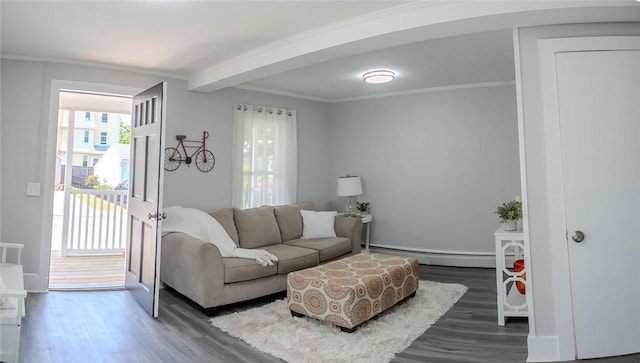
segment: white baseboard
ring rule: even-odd
[[[559,356],[559,341],[557,336],[532,336],[530,333],[527,339],[528,351],[528,355],[527,362],[556,362],[561,360]]]
[[[24,283],[24,287],[27,292],[33,292],[37,293],[42,292],[47,292],[48,286],[48,281],[41,281],[40,275],[36,273],[23,273]]]
[[[370,244],[370,252],[387,253],[405,256],[414,257],[418,260],[420,264],[449,266],[462,267],[472,267],[495,268],[496,264],[495,257],[495,253],[487,253],[456,251],[444,251],[409,248],[386,245],[374,244]],[[513,256],[507,256],[506,265],[513,264]]]

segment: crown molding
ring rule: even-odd
[[[431,92],[439,92],[455,90],[467,89],[508,86],[515,85],[514,79],[509,81],[502,81],[488,82],[464,84],[434,87],[425,88],[383,93],[372,95],[354,97],[331,100],[330,103],[338,103],[363,100],[404,95]]]
[[[184,74],[163,71],[159,70],[144,68],[130,67],[99,62],[83,61],[49,57],[45,57],[29,56],[14,54],[0,53],[0,59],[37,62],[57,64],[90,67],[126,72],[156,76],[181,80],[188,80],[188,76]]]
[[[328,103],[332,103],[332,100],[324,98],[312,96],[304,94],[297,93],[284,91],[273,89],[260,87],[249,85],[238,85],[233,87],[233,88],[246,90],[259,92],[277,95],[309,100]]]

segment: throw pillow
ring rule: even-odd
[[[217,220],[223,227],[235,244],[239,246],[238,235],[234,220],[234,210],[231,208],[224,208],[209,214]]]
[[[304,202],[295,204],[279,206],[274,207],[275,217],[279,227],[282,241],[286,241],[301,238],[303,231],[303,223],[300,210],[313,210],[313,204],[310,202]]]
[[[321,212],[305,210],[300,210],[303,221],[303,233],[301,238],[306,239],[336,237],[335,228],[334,230],[335,217],[337,216],[337,212],[333,211],[319,211]]]
[[[234,210],[234,218],[239,239],[239,247],[249,249],[254,248],[258,248],[274,244],[281,243],[281,238],[279,229],[275,217],[273,207],[265,206],[267,207],[261,207],[242,210],[238,209]]]

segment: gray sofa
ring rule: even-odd
[[[209,214],[222,225],[232,239],[240,248],[263,249],[278,257],[278,262],[271,266],[261,266],[251,259],[222,257],[220,252],[216,246],[184,233],[169,233],[162,238],[162,246],[160,276],[162,282],[201,306],[209,313],[216,312],[214,308],[224,305],[268,295],[286,290],[286,279],[289,272],[311,267],[347,256],[360,253],[361,247],[362,222],[359,217],[336,216],[334,226],[337,237],[310,239],[301,239],[303,232],[303,220],[299,210],[314,210],[311,202],[272,207],[268,206],[242,210],[228,208]]]

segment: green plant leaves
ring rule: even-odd
[[[513,220],[520,220],[522,217],[522,203],[517,201],[513,200],[515,201],[510,201],[506,202],[499,206],[497,208],[495,212],[500,218],[502,222]]]

